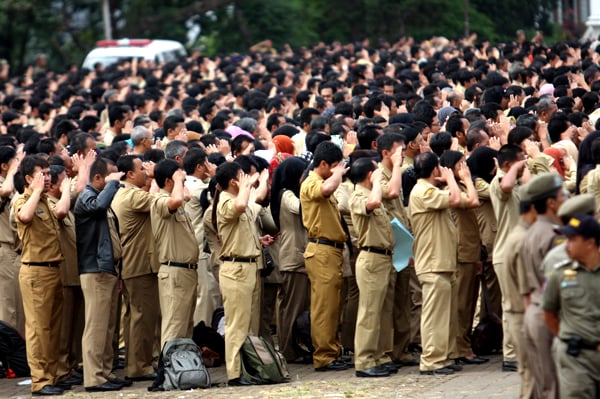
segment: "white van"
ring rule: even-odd
[[[106,66],[116,63],[122,59],[135,57],[160,63],[176,60],[187,55],[186,51],[182,44],[176,41],[168,40],[132,39],[122,39],[118,40],[101,40],[96,43],[96,47],[88,53],[82,65],[83,68],[93,69],[95,64],[99,63]]]

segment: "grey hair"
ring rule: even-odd
[[[235,125],[244,130],[252,134],[256,128],[258,124],[258,121],[252,118],[246,117],[239,119],[235,124]]]
[[[133,127],[131,132],[130,137],[134,146],[138,145],[146,138],[147,134],[149,131],[146,127],[142,125],[138,125],[138,126]]]
[[[177,156],[183,156],[185,151],[185,148],[187,148],[187,146],[185,142],[180,140],[175,140],[171,141],[166,145],[164,150],[166,159],[173,159]]]

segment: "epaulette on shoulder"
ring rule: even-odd
[[[554,269],[556,270],[567,267],[567,266],[571,265],[572,261],[573,260],[568,259],[566,260],[560,261],[559,263],[555,264]]]

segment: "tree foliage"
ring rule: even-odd
[[[185,42],[187,29],[184,22],[193,16],[201,24],[203,41],[208,52],[219,53],[245,50],[252,44],[269,38],[277,46],[287,43],[293,46],[307,45],[321,41],[330,42],[336,40],[347,42],[364,38],[394,40],[402,35],[410,35],[419,40],[435,35],[451,38],[462,36],[464,32],[464,12],[465,0],[186,0],[111,0],[113,37],[140,37],[173,39]],[[81,62],[86,53],[103,35],[101,0],[0,0],[0,57],[9,59],[14,70],[33,60],[35,54],[41,52],[48,54],[52,66],[62,69],[69,62]],[[551,27],[549,16],[554,0],[505,0],[501,1],[467,0],[471,31],[493,40],[513,38],[516,29],[539,29],[549,34]]]

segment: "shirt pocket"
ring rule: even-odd
[[[562,288],[561,295],[564,300],[566,304],[580,305],[582,297],[585,295],[585,291],[582,287],[578,286],[573,286],[569,287]]]

